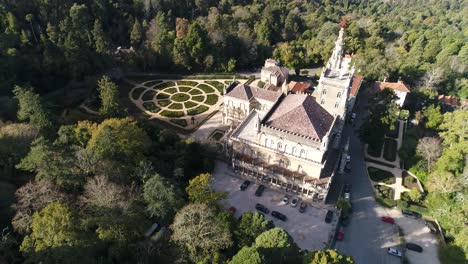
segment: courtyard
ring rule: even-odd
[[[230,84],[233,80],[194,80],[190,79],[178,80],[149,80],[139,81],[125,80],[133,86],[129,92],[129,97],[131,101],[151,119],[156,118],[183,129],[190,130],[198,127],[218,110],[223,101],[222,97],[223,93],[224,87]]]
[[[327,242],[334,223],[336,223],[337,218],[335,213],[332,224],[327,224],[324,220],[328,209],[332,209],[327,206],[322,204],[313,204],[309,203],[305,213],[298,213],[299,206],[292,208],[290,204],[284,205],[280,203],[284,195],[277,191],[273,190],[267,186],[261,197],[255,196],[255,191],[259,185],[254,182],[244,191],[240,191],[239,187],[244,180],[239,178],[235,177],[234,172],[228,168],[227,164],[217,161],[213,175],[215,179],[212,187],[217,191],[222,191],[227,193],[227,198],[220,202],[226,210],[233,205],[237,209],[234,217],[239,218],[245,211],[255,211],[255,207],[256,203],[260,203],[270,209],[270,213],[265,215],[266,220],[273,220],[275,226],[283,228],[291,235],[300,248],[310,250],[324,249],[324,242]],[[285,222],[272,217],[271,214],[273,210],[277,211],[287,216],[287,221]],[[291,200],[294,197],[289,196]]]

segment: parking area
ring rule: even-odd
[[[253,182],[247,187],[245,191],[240,191],[240,186],[244,180],[236,177],[231,169],[229,169],[225,163],[217,162],[213,175],[215,179],[213,188],[218,191],[223,191],[228,193],[228,197],[220,202],[226,209],[233,206],[237,209],[235,215],[237,218],[241,216],[243,212],[250,211],[255,211],[255,204],[260,203],[269,209],[270,213],[265,215],[267,220],[273,220],[275,226],[283,228],[293,237],[295,241],[301,249],[314,250],[323,249],[324,245],[328,240],[332,225],[337,221],[335,212],[332,224],[325,223],[325,217],[328,209],[332,209],[323,204],[314,204],[308,203],[308,207],[304,213],[299,213],[299,205],[296,207],[291,207],[290,203],[286,205],[282,204],[283,194],[267,186],[261,197],[255,196],[255,191],[259,185]],[[287,216],[287,221],[285,222],[272,217],[270,212],[274,210]],[[294,197],[290,195],[290,200]]]

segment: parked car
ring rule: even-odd
[[[282,203],[285,205],[289,203],[289,197],[288,196],[284,196],[282,200]]]
[[[348,164],[351,160],[351,159],[350,155],[347,155],[346,157],[346,161]]]
[[[271,215],[276,218],[283,221],[287,221],[287,217],[283,214],[277,211],[272,211]]]
[[[349,193],[350,191],[350,184],[345,184],[343,189],[344,193]]]
[[[249,186],[251,182],[249,180],[245,180],[240,187],[241,192],[242,191],[246,191],[244,190]]]
[[[256,196],[260,197],[265,189],[265,186],[263,185],[259,185],[255,193]]]
[[[349,216],[343,216],[340,221],[340,222],[343,227],[347,227],[349,224],[350,220]]]
[[[407,216],[411,216],[415,218],[421,218],[422,216],[421,214],[413,211],[407,210],[402,210],[402,214],[406,215]]]
[[[236,210],[236,208],[234,207],[230,207],[228,210],[230,213],[235,214]]]
[[[402,257],[402,252],[394,248],[388,248],[387,253],[394,256],[401,257]]]
[[[268,208],[263,205],[259,203],[257,203],[255,207],[256,209],[257,210],[266,214],[267,214],[271,211]]]
[[[297,198],[293,198],[291,201],[291,207],[296,207],[299,201],[299,199]]]
[[[344,232],[340,231],[338,231],[336,235],[336,240],[341,241],[343,240],[344,236]]]
[[[307,203],[303,202],[302,201],[299,208],[299,212],[302,213],[304,213],[305,212],[307,207]]]
[[[329,210],[328,210],[325,218],[325,222],[327,223],[331,223],[331,222],[333,218],[333,211]]]
[[[286,190],[286,186],[287,184],[283,182],[281,186],[282,189]]]
[[[395,222],[393,218],[392,217],[382,216],[381,219],[382,221],[387,223],[394,224]]]
[[[272,221],[274,220],[268,220],[267,223],[267,228],[270,229],[274,228],[275,226],[274,222]]]
[[[344,193],[344,198],[349,201],[350,201],[350,193]]]
[[[270,178],[267,176],[263,176],[262,178],[262,182],[266,182],[270,181]]]
[[[423,252],[423,248],[420,246],[416,244],[412,243],[406,243],[406,248],[409,250],[415,251],[417,252],[421,252],[419,253]]]
[[[291,191],[292,185],[293,184],[287,184],[286,191],[289,192]]]
[[[345,169],[344,169],[346,172],[350,172],[351,170],[351,163],[349,162],[348,161],[345,165]]]
[[[298,186],[296,185],[295,184],[292,188],[292,192],[293,192],[297,193],[298,189]]]

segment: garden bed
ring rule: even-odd
[[[164,92],[169,94],[173,94],[178,92],[177,88],[173,87],[167,89],[165,89]]]
[[[175,111],[165,110],[160,113],[162,116],[169,117],[181,117],[185,115],[183,111]]]
[[[167,106],[172,103],[170,102],[172,101],[166,100],[160,100],[156,102],[158,103],[157,104],[163,107]]]
[[[205,92],[206,93],[212,93],[216,91],[211,87],[205,84],[201,84],[196,87],[198,88]]]
[[[184,103],[185,108],[191,108],[196,106],[199,105],[191,101],[189,101]]]
[[[218,81],[206,81],[205,83],[212,85],[214,87],[222,94],[224,90],[224,84]]]
[[[177,85],[182,86],[191,86],[193,87],[197,85],[198,83],[199,82],[191,81],[177,81]]]
[[[144,108],[153,113],[156,113],[160,111],[161,109],[158,107],[152,102],[144,102],[143,104]]]
[[[384,142],[384,147],[383,158],[387,160],[392,162],[396,160],[397,150],[397,141],[393,139],[387,138],[386,138]]]
[[[203,102],[205,99],[205,97],[203,96],[196,96],[192,97],[192,100],[199,102]]]
[[[391,208],[392,207],[396,206],[396,201],[393,200],[394,194],[394,190],[391,188],[386,186],[378,185],[374,185],[376,192],[376,201],[383,206]]]
[[[369,175],[372,181],[377,182],[388,184],[392,184],[395,183],[395,179],[394,175],[390,172],[386,171],[373,167],[369,167],[368,170]]]
[[[370,156],[378,158],[380,158],[382,150],[382,144],[379,144],[378,146],[374,148],[370,145],[368,145],[367,152]]]
[[[214,105],[216,104],[218,100],[218,96],[213,94],[209,94],[211,95],[207,95],[207,100],[204,102],[209,105]]]
[[[186,127],[187,125],[187,121],[184,119],[171,119],[170,122],[177,125],[182,127]]]
[[[182,92],[189,92],[192,88],[191,87],[183,86],[179,86],[179,91]]]
[[[131,97],[135,100],[138,100],[140,96],[146,89],[147,88],[138,87],[140,88],[135,88],[132,92],[132,93]]]
[[[160,99],[167,99],[171,96],[170,95],[163,93],[158,93],[157,97],[155,98]]]
[[[167,108],[172,109],[178,110],[183,108],[183,104],[181,103],[173,103]]]
[[[208,109],[209,111],[209,107],[205,106],[200,106],[198,107],[187,111],[188,115],[195,115],[200,114],[207,111]]]
[[[414,188],[418,188],[419,190],[419,186],[417,182],[417,179],[410,175],[406,172],[404,170],[403,175],[403,184],[406,188],[410,189]]]
[[[175,83],[173,82],[167,82],[160,84],[153,87],[153,89],[161,89],[175,86]]]
[[[177,94],[173,94],[170,99],[175,102],[184,102],[189,100],[190,98],[190,96],[188,94],[184,93],[175,93]]]
[[[188,93],[191,95],[199,95],[203,93],[201,90],[197,89],[191,89]]]
[[[154,97],[156,93],[154,90],[151,90],[147,91],[147,92],[143,94],[142,99],[144,101],[148,101],[153,100]]]
[[[387,137],[391,137],[392,138],[397,139],[399,135],[399,121],[396,121],[394,124],[394,129],[389,129],[386,134]]]

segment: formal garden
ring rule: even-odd
[[[130,80],[134,86],[130,89],[129,96],[130,100],[140,109],[151,118],[156,118],[163,121],[184,129],[190,130],[196,128],[215,113],[219,108],[222,102],[222,97],[225,86],[230,84],[232,80],[185,80]]]

